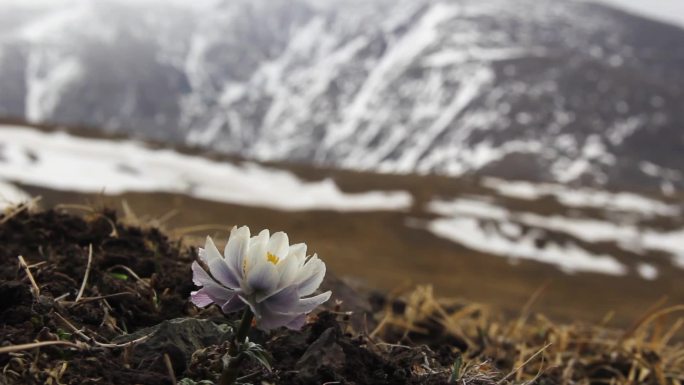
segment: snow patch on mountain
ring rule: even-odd
[[[44,121],[53,115],[62,95],[70,86],[79,81],[83,71],[81,63],[75,57],[67,58],[55,57],[48,54],[42,55],[38,53],[29,57],[28,63],[27,74],[26,115],[29,121],[34,122]]]

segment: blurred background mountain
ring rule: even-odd
[[[478,174],[587,185],[655,187],[671,192],[684,186],[681,172],[684,168],[684,30],[598,4],[563,0],[365,1],[254,0],[178,2],[107,0],[103,1],[9,2],[2,5],[0,36],[0,115],[25,118],[29,121],[84,125],[158,140],[204,146],[222,152],[260,160],[291,161],[355,169],[405,173]]]

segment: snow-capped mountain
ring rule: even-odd
[[[202,146],[255,159],[311,162],[320,165],[379,171],[486,175],[590,185],[661,187],[665,192],[684,189],[684,30],[591,3],[560,0],[377,0],[373,1],[249,0],[182,2],[111,0],[94,2],[70,0],[62,6],[34,7],[19,2],[0,11],[0,115],[24,117],[33,122],[75,123]]]

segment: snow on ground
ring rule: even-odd
[[[640,263],[637,267],[637,271],[640,276],[644,279],[649,280],[656,280],[659,274],[657,268],[656,268],[652,265],[645,263]]]
[[[31,197],[26,193],[22,190],[11,184],[0,180],[0,210],[3,210],[8,207],[16,204],[28,201]]]
[[[613,257],[605,255],[594,255],[575,245],[562,245],[550,243],[543,248],[537,248],[536,234],[529,233],[515,240],[509,239],[495,230],[490,230],[482,226],[477,218],[464,217],[456,218],[443,218],[432,221],[428,224],[428,230],[443,238],[451,240],[472,249],[514,259],[526,259],[554,265],[566,273],[583,272],[593,272],[614,275],[623,275],[627,274],[627,268]]]
[[[571,188],[556,184],[534,183],[522,181],[508,181],[496,178],[483,178],[483,185],[498,192],[502,195],[518,199],[535,200],[545,196],[553,196],[562,204],[573,207],[582,207],[599,208],[614,211],[637,213],[646,216],[677,216],[681,214],[681,208],[675,205],[669,204],[632,193],[621,192],[615,193],[586,188]]]
[[[673,256],[673,262],[684,269],[684,229],[667,232],[641,227],[634,224],[620,224],[597,219],[564,217],[556,215],[546,216],[525,212],[511,212],[486,200],[470,198],[461,198],[449,201],[435,200],[429,203],[428,210],[441,215],[456,217],[467,216],[497,221],[503,230],[505,225],[511,225],[522,224],[527,226],[566,234],[572,237],[589,243],[600,242],[612,242],[622,249],[647,257],[651,250],[663,252]]]
[[[527,212],[512,212],[495,204],[483,197],[473,197],[448,200],[433,200],[428,205],[428,211],[445,216],[432,222],[428,227],[435,234],[477,250],[514,258],[525,258],[554,264],[566,271],[592,271],[619,274],[625,268],[611,256],[595,255],[576,246],[567,247],[551,244],[541,248],[535,248],[534,239],[535,230],[522,235],[521,225],[540,230],[546,230],[564,234],[576,239],[591,243],[600,242],[613,242],[621,249],[646,257],[654,251],[663,252],[672,256],[675,265],[684,268],[684,229],[667,232],[659,231],[634,224],[623,224],[588,218],[574,218],[555,215],[545,216]],[[658,275],[657,269],[651,265],[643,263],[637,266],[637,273],[645,279],[655,279]],[[528,197],[528,184],[513,184],[514,188],[510,190],[519,197]],[[479,225],[483,220],[496,223],[494,228]]]
[[[428,211],[446,216],[432,221],[428,225],[428,230],[441,237],[458,243],[475,250],[514,259],[527,259],[554,265],[567,273],[580,272],[594,272],[612,275],[623,275],[627,273],[627,268],[613,257],[608,255],[595,255],[574,244],[559,244],[548,242],[543,246],[538,245],[544,234],[534,230],[523,234],[519,226],[511,222],[511,212],[486,201],[465,198],[450,201],[434,200],[428,204]],[[492,220],[497,222],[497,226],[483,225],[482,220]]]
[[[621,225],[601,220],[582,218],[573,218],[555,215],[549,216],[544,216],[526,212],[511,212],[504,208],[483,200],[463,198],[450,201],[434,200],[429,203],[428,209],[432,212],[443,215],[456,216],[465,215],[494,220],[502,222],[513,221],[532,227],[540,228],[568,234],[578,239],[589,242],[627,240],[636,237],[639,231],[635,226]]]
[[[649,249],[664,251],[670,253],[674,256],[674,263],[679,267],[684,269],[684,229],[680,229],[682,230],[665,233],[660,233],[652,231],[644,231],[636,241],[637,245]]]
[[[250,163],[239,165],[209,160],[199,156],[186,155],[170,150],[149,149],[139,142],[80,138],[64,133],[46,133],[24,127],[0,126],[0,180],[16,182],[60,190],[96,193],[118,194],[129,191],[181,193],[203,199],[250,206],[267,207],[285,211],[324,209],[343,211],[402,210],[409,208],[412,203],[412,196],[406,191],[351,193],[342,192],[332,180],[313,182],[303,181],[291,173]]]

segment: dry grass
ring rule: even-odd
[[[414,290],[403,294],[394,301],[394,309],[388,306],[378,326],[372,333],[374,337],[409,345],[425,340],[433,347],[451,338],[464,342],[463,357],[458,383],[473,383],[538,382],[560,384],[637,384],[678,385],[684,382],[684,347],[681,333],[684,317],[673,315],[684,312],[684,305],[663,308],[659,306],[650,309],[628,330],[612,329],[602,325],[558,324],[539,314],[530,317],[528,306],[523,311],[518,319],[506,320],[488,310],[487,306],[446,299],[436,299],[431,286],[419,286]],[[405,305],[403,311],[396,311],[397,301]]]

